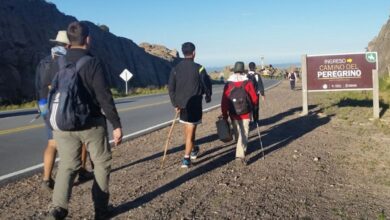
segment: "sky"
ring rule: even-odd
[[[63,13],[74,16],[79,20],[87,20],[97,24],[104,24],[108,26],[113,34],[131,39],[138,44],[144,42],[163,45],[171,49],[180,50],[182,42],[192,41],[196,46],[196,61],[206,66],[213,67],[229,65],[233,65],[235,61],[254,62],[259,63],[262,56],[266,64],[291,63],[298,63],[302,54],[332,54],[337,53],[360,52],[364,51],[368,44],[379,32],[390,16],[390,0],[191,0],[82,0],[49,0]]]

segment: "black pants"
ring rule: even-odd
[[[294,90],[295,86],[295,80],[290,80],[290,84],[291,90]]]
[[[252,111],[253,117],[254,122],[258,122],[259,118],[259,105],[253,107],[253,113]],[[261,96],[257,95],[258,101],[259,99],[259,97]]]

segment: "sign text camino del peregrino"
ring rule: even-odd
[[[376,52],[364,52],[360,53],[339,54],[329,55],[306,55],[302,56],[302,80],[303,102],[303,110],[302,114],[305,115],[308,113],[307,100],[307,92],[314,92],[339,91],[362,90],[372,90],[373,92],[374,118],[379,118],[379,102],[378,79],[378,56]]]

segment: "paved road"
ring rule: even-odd
[[[45,129],[41,118],[31,123],[30,122],[36,114],[35,110],[23,110],[21,111],[4,112],[0,113],[0,177],[42,163],[43,151],[47,142]],[[124,135],[130,134],[171,120],[175,116],[167,94],[161,94],[139,97],[125,98],[116,101],[116,105],[119,112],[123,128]],[[204,105],[204,109],[220,104],[221,97],[222,93],[223,85],[215,85],[213,88],[213,95],[212,102]],[[277,83],[277,80],[264,80],[266,88],[267,88]],[[109,130],[112,131],[111,125],[109,125]]]

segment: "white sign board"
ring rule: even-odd
[[[124,69],[122,73],[121,72],[120,76],[125,82],[129,81],[132,77],[133,75],[129,70],[125,69]]]
[[[125,81],[126,87],[126,94],[128,94],[128,81],[132,78],[133,74],[129,71],[130,70],[124,69],[122,73],[121,72],[120,77]]]

